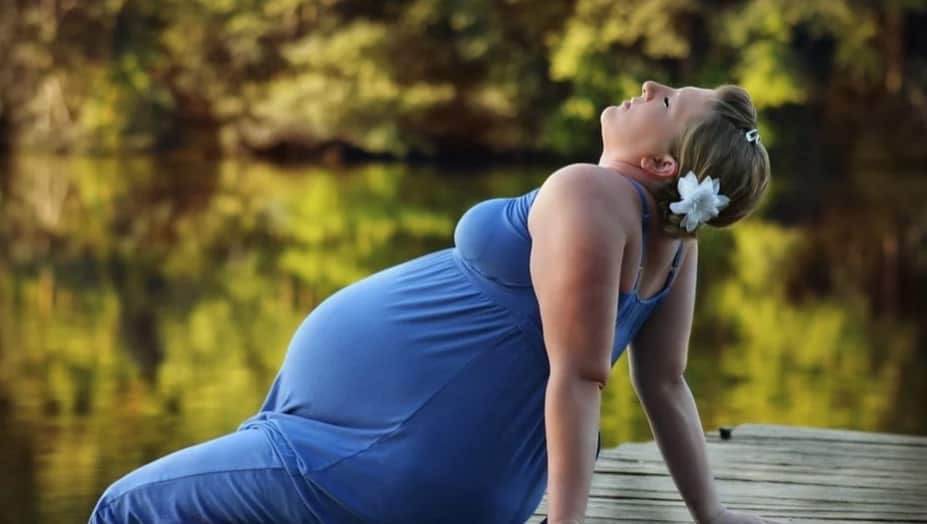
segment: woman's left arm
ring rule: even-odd
[[[671,291],[641,329],[633,341],[629,352],[632,383],[650,422],[651,429],[669,470],[690,512],[698,523],[709,523],[724,510],[717,494],[708,463],[703,430],[694,399],[683,375],[687,361],[687,353],[695,300],[698,245],[694,240],[689,247]]]

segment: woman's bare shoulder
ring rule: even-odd
[[[537,214],[554,213],[565,206],[576,205],[591,214],[599,214],[613,227],[621,227],[629,231],[633,228],[639,228],[640,203],[637,194],[630,181],[624,176],[612,170],[591,163],[575,163],[563,167],[553,172],[541,186],[535,202],[542,202],[537,207]],[[538,220],[530,216],[536,211],[533,206],[529,217],[529,231],[533,222]]]

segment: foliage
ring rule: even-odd
[[[17,0],[0,6],[0,42],[11,51],[0,73],[0,136],[21,148],[109,151],[187,147],[276,153],[321,151],[334,146],[373,153],[444,155],[477,151],[503,153],[548,151],[571,156],[595,154],[598,147],[597,116],[604,107],[638,93],[643,79],[706,85],[734,82],[746,86],[763,112],[764,124],[778,110],[795,104],[838,115],[887,90],[913,109],[923,95],[918,85],[926,58],[923,46],[905,49],[908,34],[922,30],[925,0],[876,3],[854,0],[741,0],[719,4],[686,0],[511,2],[406,0],[386,3],[363,1],[244,0],[40,2]],[[767,144],[782,131],[769,128]]]

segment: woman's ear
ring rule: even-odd
[[[674,157],[668,154],[664,154],[657,156],[646,156],[641,158],[640,167],[644,170],[658,177],[665,178],[672,178],[678,173],[678,165]]]

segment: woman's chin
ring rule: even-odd
[[[610,114],[621,109],[615,105],[604,108],[600,115],[600,122],[604,125],[606,118],[610,116]]]

